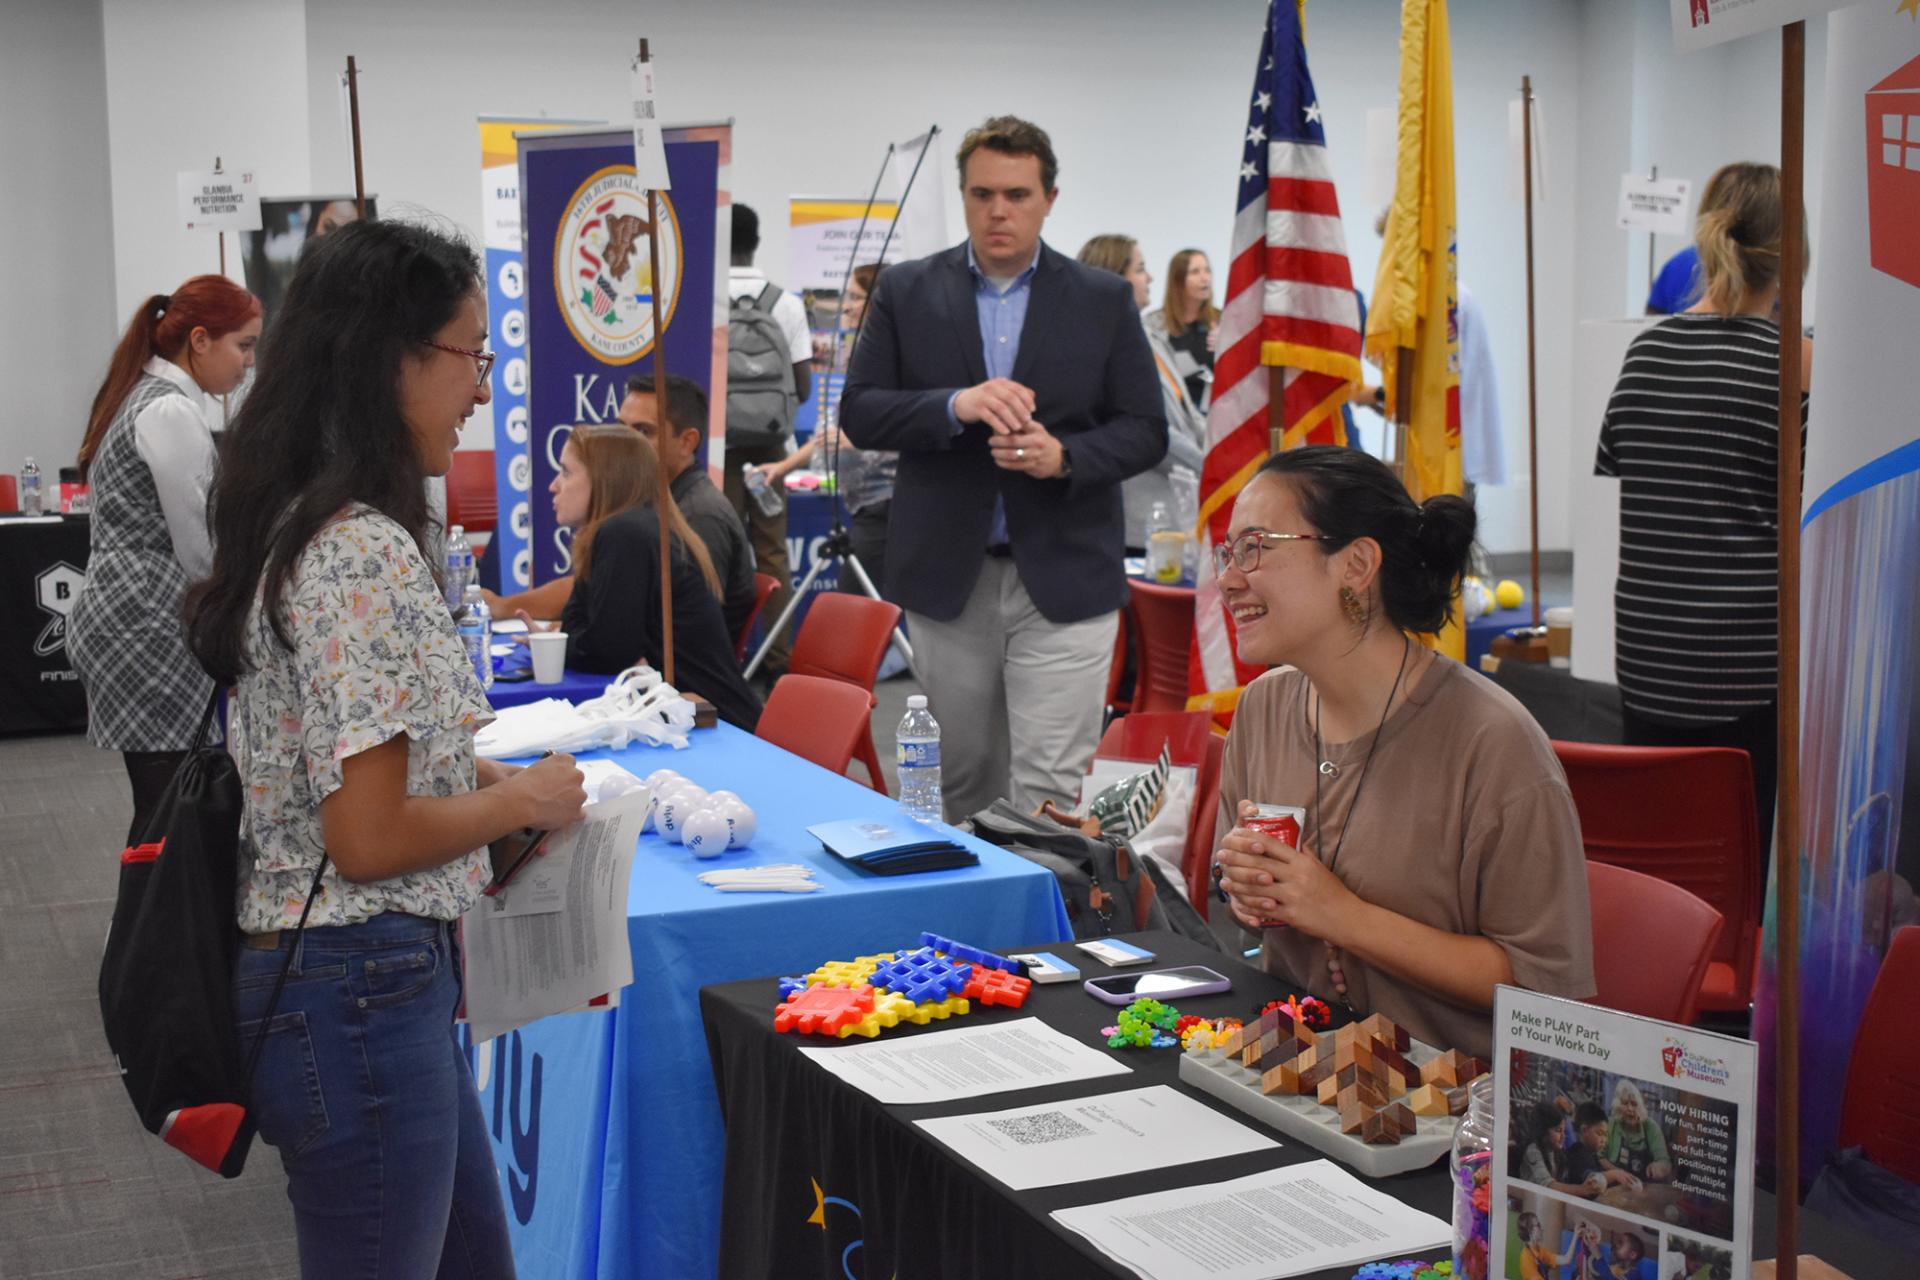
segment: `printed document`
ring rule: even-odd
[[[952,1151],[1014,1190],[1092,1180],[1277,1147],[1275,1140],[1169,1086],[1161,1085],[1125,1092],[1105,1094],[997,1112],[920,1120],[916,1124]]]
[[[1272,1170],[1228,1182],[1193,1186],[1056,1211],[1050,1216],[1147,1280],[1264,1280],[1446,1249],[1451,1243],[1451,1225],[1372,1188],[1335,1163],[1324,1159]]]
[[[954,1027],[906,1038],[886,1039],[840,1048],[804,1048],[800,1051],[816,1064],[884,1104],[932,1103],[1128,1073],[1132,1069],[1109,1055],[1053,1029],[1036,1017],[1004,1023]]]
[[[631,867],[648,803],[644,790],[586,806],[581,820],[548,836],[544,853],[530,859],[499,894],[484,897],[462,917],[462,946],[466,984],[464,1013],[476,1041],[489,1039],[548,1015],[581,1007],[632,982],[627,908]]]

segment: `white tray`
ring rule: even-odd
[[[1458,1116],[1417,1116],[1414,1134],[1403,1135],[1397,1144],[1370,1144],[1340,1132],[1338,1111],[1309,1095],[1263,1095],[1260,1090],[1261,1074],[1214,1049],[1201,1054],[1181,1053],[1179,1079],[1232,1106],[1258,1122],[1293,1137],[1369,1177],[1383,1177],[1424,1168],[1449,1153],[1458,1121]],[[1417,1067],[1440,1055],[1438,1050],[1414,1040],[1405,1056]]]

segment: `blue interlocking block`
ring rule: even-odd
[[[918,1003],[937,1002],[963,993],[971,973],[970,965],[957,965],[937,955],[933,947],[924,947],[880,965],[868,980],[874,987],[893,991]]]
[[[781,977],[779,981],[780,1000],[784,1002],[791,999],[796,995],[806,990],[808,983],[806,977]]]
[[[928,932],[923,932],[920,939],[923,946],[946,954],[950,959],[978,964],[986,968],[1019,974],[1022,966],[1016,962],[996,954]]]

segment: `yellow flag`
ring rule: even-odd
[[[1398,419],[1400,384],[1396,369],[1403,350],[1411,357],[1404,480],[1414,500],[1463,491],[1460,437],[1453,121],[1449,38],[1445,0],[1403,0],[1395,193],[1388,215],[1366,337],[1366,353],[1384,370],[1388,417]],[[1449,625],[1437,647],[1456,658],[1464,656],[1463,634]]]

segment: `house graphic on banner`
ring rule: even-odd
[[[1866,95],[1868,153],[1867,172],[1871,265],[1877,270],[1920,288],[1920,60],[1918,56],[1875,85]]]

